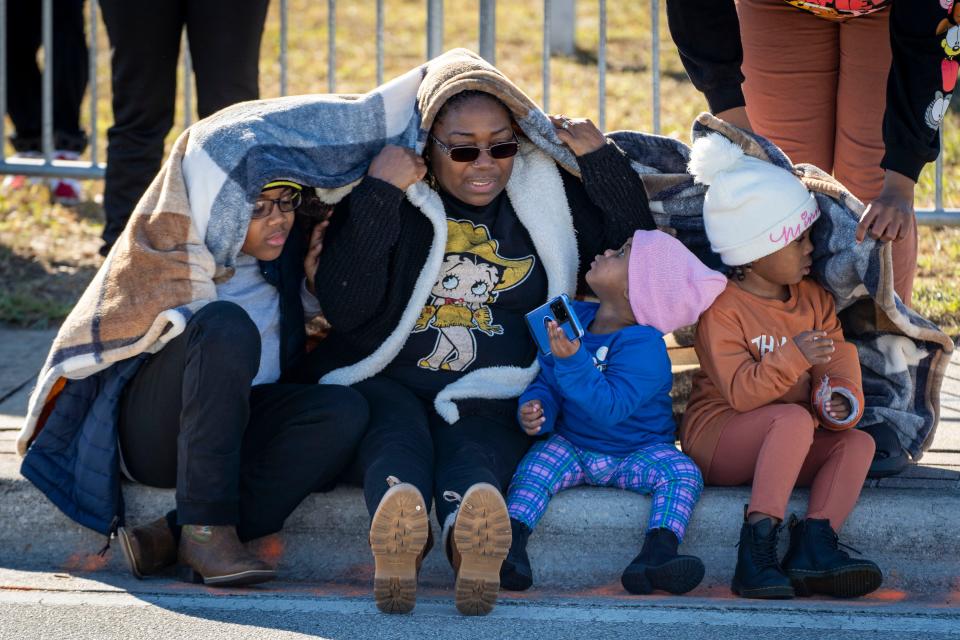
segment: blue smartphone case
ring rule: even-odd
[[[526,314],[525,318],[529,329],[541,353],[548,356],[551,352],[547,327],[547,323],[552,320],[557,321],[562,330],[571,341],[581,338],[585,332],[571,304],[569,297],[565,294],[561,294],[541,306]]]

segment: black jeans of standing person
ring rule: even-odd
[[[16,133],[11,138],[12,146],[19,152],[38,152],[42,150],[42,76],[36,57],[42,43],[42,3],[37,0],[17,0],[7,3],[7,20],[5,42],[7,57],[7,108]],[[87,136],[80,127],[80,115],[81,105],[88,82],[89,64],[84,28],[84,0],[56,0],[53,4],[52,74],[53,92],[52,100],[53,112],[54,147],[59,150],[83,153],[87,143]]]
[[[367,399],[370,413],[369,425],[358,450],[357,458],[344,477],[349,481],[363,486],[366,505],[371,517],[389,487],[385,479],[390,476],[417,487],[429,506],[431,495],[435,502],[438,521],[442,526],[459,505],[443,498],[448,490],[462,495],[474,484],[484,481],[505,492],[519,462],[533,441],[522,432],[515,418],[516,401],[481,400],[460,403],[461,419],[452,425],[443,420],[428,401],[423,400],[402,384],[384,376],[376,376],[353,386]]]
[[[120,408],[119,433],[122,458],[128,473],[138,482],[155,487],[176,488],[176,513],[167,516],[174,532],[179,524],[235,525],[242,542],[280,531],[286,518],[309,493],[332,482],[351,461],[366,426],[368,415],[365,399],[349,387],[311,384],[264,384],[251,387],[260,362],[260,335],[245,311],[233,303],[220,301],[207,304],[189,321],[183,333],[146,361],[125,389]]]
[[[132,211],[160,168],[164,151],[164,140],[174,121],[181,33],[186,28],[196,82],[197,112],[203,118],[231,104],[259,98],[258,67],[260,44],[269,0],[164,0],[160,2],[139,2],[127,0],[101,0],[100,4],[112,51],[111,62],[114,124],[108,131],[107,163],[103,202],[106,222],[103,234],[105,255],[123,229]]]

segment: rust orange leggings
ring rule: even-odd
[[[811,493],[806,517],[829,520],[834,530],[838,532],[857,501],[874,453],[875,443],[870,435],[855,429],[836,432],[814,427],[816,423],[806,408],[795,404],[774,404],[737,415],[723,426],[706,481],[708,485],[730,486],[748,484],[752,479],[752,491],[748,513],[763,513],[783,519],[791,492],[795,486],[811,486]]]
[[[884,170],[879,166],[885,150],[882,133],[887,78],[892,61],[887,10],[839,22],[822,19],[779,0],[736,0],[743,48],[744,93],[748,116],[755,131],[775,142],[796,163],[811,163],[832,174],[866,205],[880,193]],[[917,229],[915,221],[905,239],[893,244],[894,289],[909,306],[917,267]]]

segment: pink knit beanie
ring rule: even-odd
[[[727,284],[727,277],[707,267],[677,239],[661,231],[638,230],[634,233],[628,271],[628,294],[631,307],[638,324],[654,327],[665,334],[694,323],[724,289]]]

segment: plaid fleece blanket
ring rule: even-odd
[[[27,417],[18,439],[18,451],[23,456],[68,379],[80,379],[144,352],[156,352],[181,332],[194,312],[216,297],[215,284],[230,277],[261,185],[280,178],[314,186],[323,200],[336,203],[364,176],[370,161],[386,143],[422,151],[438,108],[453,94],[470,88],[493,93],[505,103],[530,141],[568,170],[578,173],[575,158],[559,140],[544,112],[498,71],[469,50],[454,49],[362,96],[312,95],[240,103],[193,125],[178,138],[164,166],[136,207],[125,230],[58,333],[31,396]],[[905,446],[917,458],[932,438],[939,416],[939,389],[953,343],[935,326],[901,304],[892,291],[890,247],[852,242],[854,226],[863,206],[827,175],[809,166],[794,167],[774,145],[703,114],[694,125],[694,138],[715,129],[743,146],[746,152],[794,170],[816,194],[823,214],[814,229],[816,277],[837,297],[847,331],[860,350],[868,406],[863,425],[886,420],[895,425]],[[633,132],[618,132],[610,135],[627,152],[644,181],[659,225],[669,228],[709,264],[718,264],[705,238],[701,216],[705,186],[695,185],[686,171],[689,149],[677,140]],[[423,182],[408,189],[410,200],[420,201],[432,194]]]

